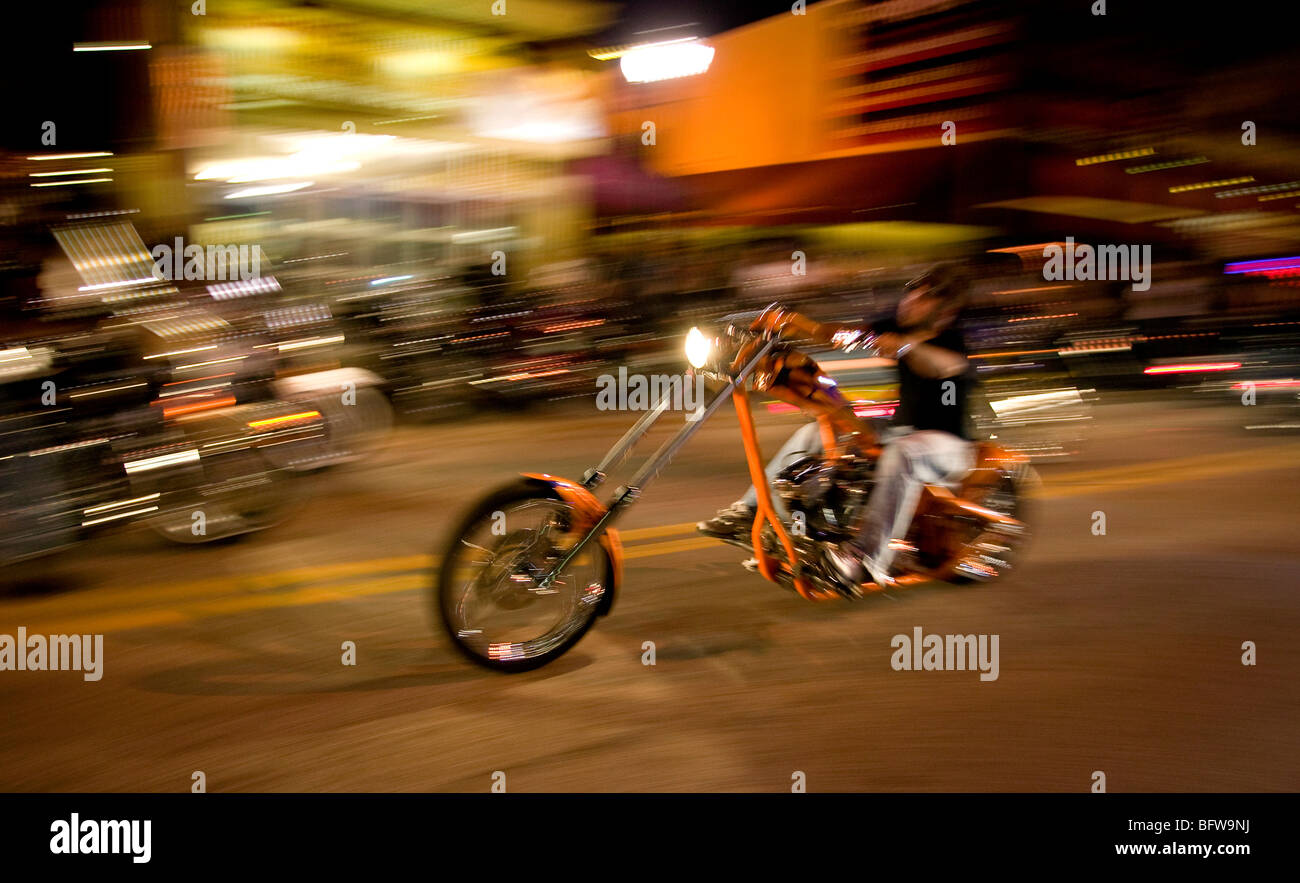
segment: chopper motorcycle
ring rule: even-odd
[[[753,556],[744,566],[809,601],[855,600],[883,590],[874,582],[846,585],[826,556],[826,551],[854,535],[872,488],[874,471],[882,449],[871,425],[859,417],[831,379],[799,346],[804,344],[871,351],[875,335],[861,326],[823,325],[774,303],[763,311],[731,314],[709,331],[691,328],[685,348],[693,370],[722,385],[710,401],[603,504],[593,493],[671,405],[666,392],[579,482],[534,472],[493,491],[475,505],[454,530],[442,554],[432,598],[434,614],[458,650],[475,663],[502,672],[528,671],[555,660],[576,644],[599,617],[609,614],[622,578],[622,548],[614,524],[694,434],[729,398],[734,402],[751,479],[757,491],[757,513],[747,547]],[[907,587],[930,581],[984,582],[1009,570],[1028,536],[1025,508],[1037,478],[1025,457],[986,441],[975,444],[974,466],[958,486],[926,485],[905,540],[896,543],[896,586]],[[825,452],[790,463],[769,485],[747,395],[752,389],[814,414],[819,424]],[[774,490],[790,517],[783,519],[773,501]]]

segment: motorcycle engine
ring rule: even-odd
[[[874,462],[862,457],[848,456],[829,463],[814,457],[804,458],[786,467],[773,482],[773,489],[795,523],[802,522],[807,536],[813,539],[837,542],[849,535],[855,526],[873,484]]]

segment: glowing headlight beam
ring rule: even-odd
[[[685,343],[685,350],[688,361],[695,369],[701,369],[707,364],[712,348],[712,343],[698,327],[692,327],[688,333]]]

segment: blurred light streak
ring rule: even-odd
[[[1169,193],[1180,193],[1226,186],[1236,184],[1253,182],[1255,178],[1249,175],[1232,178],[1214,180],[1184,185],[1179,185],[1168,188]]]
[[[165,407],[162,414],[167,418],[234,405],[236,401],[235,396],[227,396],[218,399],[186,405],[179,405],[172,407]],[[128,464],[127,471],[132,472],[131,468]],[[193,458],[197,460],[197,452]]]
[[[33,183],[29,186],[39,188],[45,187],[66,186],[94,183],[112,182],[114,178],[93,178],[89,179],[72,180],[53,182]]]
[[[282,343],[277,345],[277,349],[281,352],[318,346],[344,342],[345,338],[342,334],[323,338],[314,338]]]
[[[313,181],[279,185],[270,185],[259,187],[248,188],[236,191],[224,197],[226,199],[233,199],[282,194],[299,190],[315,185]]]
[[[1232,274],[1253,273],[1274,270],[1286,270],[1300,268],[1300,255],[1291,257],[1264,259],[1229,263],[1225,265],[1225,274]]]
[[[1235,370],[1241,368],[1241,362],[1224,362],[1221,363],[1186,364],[1150,367],[1146,368],[1143,373],[1148,375],[1182,373],[1195,373],[1209,371],[1222,371]]]
[[[84,42],[74,43],[73,52],[118,51],[143,50],[151,49],[152,45],[146,41],[106,41],[102,42]]]
[[[1125,169],[1126,174],[1136,174],[1201,164],[1211,161],[1206,157],[1198,156],[1191,158],[1129,167]]]
[[[199,452],[194,449],[188,449],[183,451],[170,453],[128,462],[124,464],[125,470],[128,474],[133,474],[181,464],[198,462],[200,458]]]
[[[1253,387],[1258,388],[1277,388],[1300,387],[1300,380],[1290,379],[1282,380],[1267,380],[1243,381],[1233,384],[1232,388],[1242,390]]]
[[[1293,181],[1277,184],[1256,186],[1225,191],[1215,194],[1216,198],[1224,198],[1265,193],[1272,193],[1283,190],[1290,190],[1300,187],[1300,181]]]
[[[114,168],[104,167],[99,168],[72,170],[65,170],[46,172],[29,173],[29,177],[46,177],[66,175],[91,174],[110,172],[114,171]]]
[[[319,411],[312,410],[278,417],[248,422],[247,426],[251,429],[262,429],[287,423],[318,418],[322,415]]]
[[[54,154],[39,156],[28,156],[27,159],[33,161],[43,161],[58,160],[77,159],[110,156],[114,156],[112,152],[93,152]]]
[[[1140,157],[1153,155],[1157,152],[1151,147],[1130,150],[1075,159],[1076,166],[1084,166]]]

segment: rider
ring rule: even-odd
[[[893,318],[870,324],[870,330],[877,335],[872,345],[882,356],[898,360],[899,402],[875,472],[875,482],[862,523],[854,538],[826,552],[830,561],[844,581],[854,586],[869,577],[884,589],[895,585],[889,571],[894,552],[890,542],[904,539],[924,484],[960,482],[973,465],[973,447],[966,429],[967,399],[972,373],[959,321],[968,299],[965,281],[949,268],[934,268],[908,283]],[[744,497],[696,526],[700,533],[726,539],[746,537],[752,529],[757,507],[756,491],[752,486]],[[770,481],[792,462],[822,453],[821,435],[816,421],[796,431],[765,469]]]

